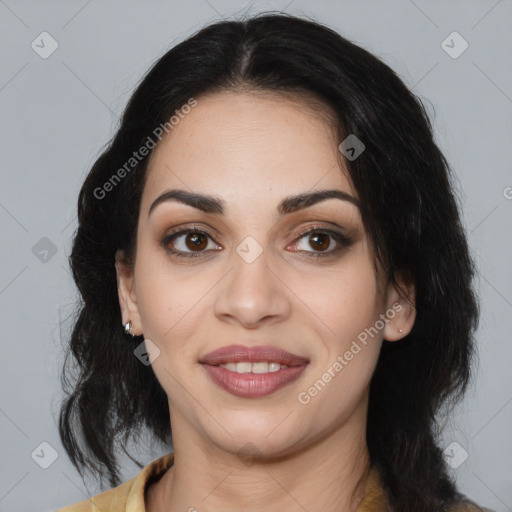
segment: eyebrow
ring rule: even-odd
[[[211,195],[205,194],[194,193],[178,189],[172,189],[166,191],[153,201],[149,209],[148,217],[159,204],[171,201],[176,201],[195,208],[210,214],[224,215],[225,202],[221,199]],[[289,196],[281,200],[276,209],[280,215],[286,215],[301,210],[328,199],[334,198],[350,202],[360,209],[360,200],[343,191],[335,189],[329,190],[321,190],[308,193],[303,193]]]

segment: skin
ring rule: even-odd
[[[168,397],[176,463],[147,491],[146,508],[151,512],[199,510],[204,511],[300,511],[355,511],[362,499],[370,461],[365,438],[369,385],[383,340],[395,341],[409,334],[416,315],[392,285],[374,272],[369,241],[364,230],[358,207],[347,201],[332,198],[291,214],[279,216],[276,207],[285,196],[325,189],[338,189],[358,198],[339,159],[338,141],[327,118],[306,108],[289,96],[225,92],[199,97],[197,105],[151,153],[141,205],[134,267],[122,262],[121,252],[115,256],[123,322],[132,321],[132,332],[151,340],[161,352],[151,365]],[[198,360],[209,352],[226,345],[242,343],[248,346],[270,344],[309,359],[307,368],[298,379],[272,394],[261,398],[239,398],[221,389],[212,381]],[[298,401],[298,393],[308,390],[365,329],[372,325],[395,304],[404,306],[306,406]],[[217,196],[225,202],[225,215],[214,215],[175,201],[162,202],[147,216],[151,203],[166,190],[175,188]],[[167,245],[187,252],[204,251],[200,258],[181,258],[168,253],[160,241],[175,227],[188,227],[192,224],[212,235],[200,237],[201,249],[195,249],[186,233]],[[333,250],[341,244],[331,237],[298,236],[301,231],[312,226],[341,231],[353,238],[352,245],[324,258],[314,259],[314,254]],[[240,257],[235,249],[248,235],[254,238],[264,251],[250,264]],[[247,466],[237,452],[250,441],[261,457]],[[412,302],[415,288],[398,280]],[[322,251],[317,242],[331,244]]]

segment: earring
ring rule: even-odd
[[[404,331],[402,329],[398,329],[398,332],[401,333]]]
[[[134,336],[131,332],[131,321],[127,321],[129,322],[124,325],[124,330],[125,334],[131,334],[129,335]]]

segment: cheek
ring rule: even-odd
[[[306,303],[314,314],[309,314],[309,321],[316,325],[318,337],[322,344],[315,349],[316,361],[315,370],[303,386],[298,400],[302,405],[315,404],[308,410],[314,410],[332,421],[339,421],[339,416],[353,410],[359,402],[370,381],[379,357],[382,340],[382,330],[375,331],[375,326],[384,303],[378,288],[371,260],[365,249],[353,252],[337,269],[324,274],[316,273],[314,284],[303,279],[301,292],[307,299]]]
[[[322,332],[327,340],[339,346],[343,346],[362,331],[375,323],[383,303],[377,289],[377,284],[371,263],[364,251],[357,251],[339,265],[325,272],[303,273],[296,282],[293,290],[310,310],[310,318],[322,326]]]
[[[139,310],[144,337],[151,340],[158,348],[158,352],[151,364],[156,377],[173,404],[185,409],[189,407],[187,393],[183,393],[183,387],[188,388],[197,360],[197,348],[202,332],[201,325],[204,319],[205,300],[198,302],[199,298],[206,294],[205,283],[198,282],[191,277],[187,279],[170,273],[159,273],[148,267],[140,274],[143,284],[137,292]],[[198,388],[195,383],[192,387]]]
[[[379,316],[381,304],[372,267],[362,263],[348,266],[336,275],[328,279],[316,280],[325,284],[325,294],[316,286],[313,293],[309,294],[311,309],[319,314],[321,321],[315,320],[319,327],[319,337],[322,341],[322,348],[318,347],[315,369],[308,377],[299,391],[297,399],[308,415],[324,418],[326,429],[343,422],[360,407],[377,363],[382,342],[382,330],[377,332],[373,329]],[[313,322],[315,316],[310,316]]]
[[[138,296],[138,303],[143,332],[146,337],[153,338],[166,345],[175,340],[186,340],[197,330],[204,316],[201,312],[200,299],[207,293],[208,289],[205,284],[191,278],[185,281],[171,279],[167,276],[159,276],[155,274],[144,283],[144,289]]]
[[[212,275],[211,283],[207,280],[195,278],[193,267],[184,270],[178,268],[174,269],[165,261],[166,255],[160,251],[151,250],[142,248],[138,256],[135,268],[137,305],[141,319],[142,329],[144,336],[153,340],[160,346],[168,345],[172,340],[180,340],[189,338],[201,323],[201,311],[202,301],[215,281]]]

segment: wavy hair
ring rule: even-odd
[[[344,162],[362,204],[362,219],[377,259],[393,284],[399,271],[415,283],[417,315],[412,331],[402,340],[391,343],[384,340],[376,369],[371,379],[367,427],[367,442],[371,463],[380,470],[394,510],[422,512],[443,511],[462,498],[450,476],[437,441],[440,431],[438,416],[443,406],[455,405],[461,399],[470,381],[479,308],[472,282],[476,271],[462,224],[451,169],[434,140],[431,123],[421,100],[411,92],[391,69],[378,58],[319,22],[280,13],[264,13],[246,19],[211,23],[164,54],[143,77],[129,101],[117,131],[87,175],[78,197],[78,224],[70,257],[71,272],[81,295],[61,378],[69,388],[60,408],[59,433],[69,457],[83,478],[85,469],[102,477],[107,471],[111,487],[119,484],[118,448],[126,452],[127,441],[144,429],[167,446],[172,439],[167,398],[150,366],[141,365],[133,351],[144,338],[127,336],[122,329],[114,260],[117,249],[133,259],[139,210],[149,156],[140,159],[102,198],[98,192],[156,130],[193,97],[215,92],[239,90],[311,95],[329,107],[341,143],[350,133],[356,135],[367,147],[356,160]],[[76,364],[69,368],[70,356]]]

